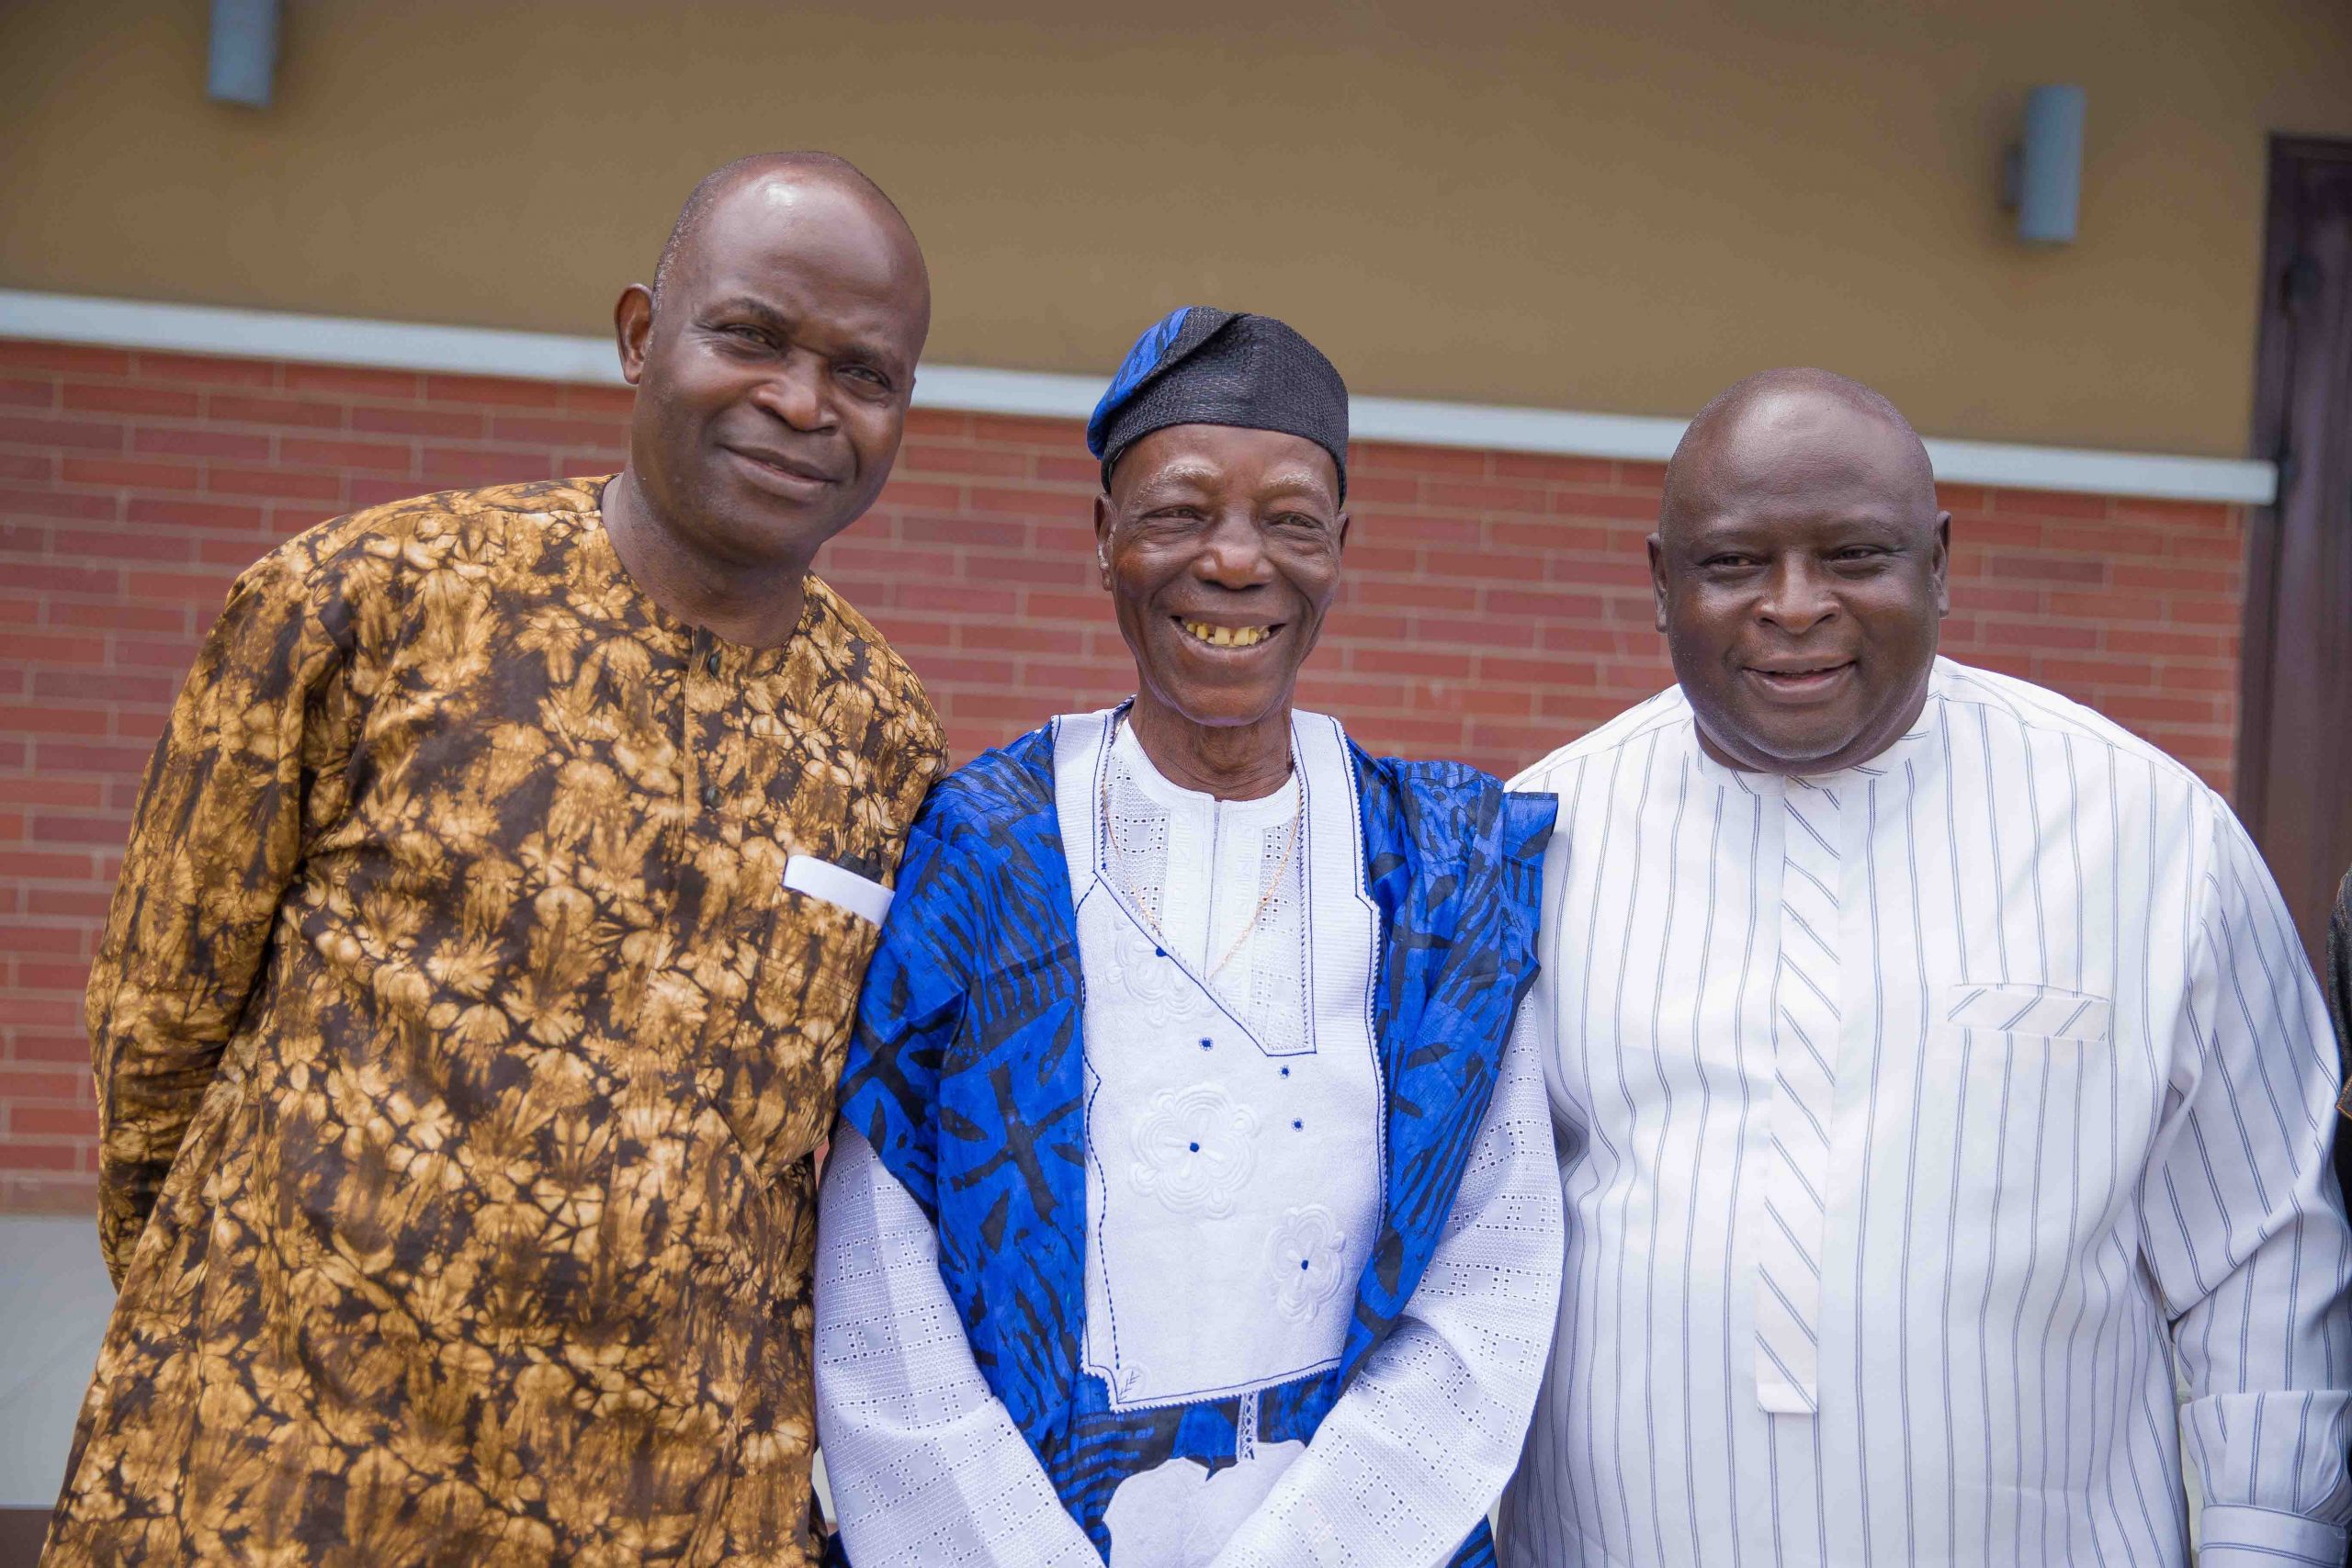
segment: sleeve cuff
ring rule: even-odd
[[[2286,1512],[2255,1506],[2208,1505],[2201,1513],[2199,1568],[2297,1568],[2305,1563],[2316,1568],[2340,1568],[2346,1559],[2347,1529]]]

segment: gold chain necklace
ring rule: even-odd
[[[1287,873],[1294,858],[1303,818],[1304,792],[1301,788],[1286,838],[1283,859],[1260,893],[1250,917],[1216,964],[1208,970],[1204,980],[1213,982],[1256,931]],[[1148,925],[1158,947],[1164,953],[1169,945],[1163,932],[1139,892],[1123,871],[1119,878],[1137,916]],[[1106,837],[1114,855],[1124,858],[1127,852],[1119,840],[1114,818],[1110,807],[1110,769],[1103,768],[1100,807]],[[1110,740],[1115,744],[1119,720],[1114,719]]]

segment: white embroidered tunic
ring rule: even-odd
[[[1189,1403],[1267,1388],[1335,1367],[1345,1340],[1354,1280],[1368,1258],[1380,1212],[1382,1098],[1370,1010],[1376,913],[1366,895],[1354,781],[1335,723],[1302,715],[1292,777],[1271,796],[1226,802],[1165,781],[1124,724],[1107,747],[1096,724],[1066,723],[1057,749],[1057,784],[1087,985],[1084,1010],[1088,1195],[1084,1370],[1106,1381],[1114,1409]]]
[[[1251,1393],[1336,1366],[1380,1215],[1385,1109],[1371,1021],[1378,919],[1368,897],[1354,770],[1335,720],[1295,715],[1293,778],[1258,801],[1221,801],[1170,784],[1109,713],[1064,718],[1056,741],[1057,803],[1075,899],[1085,996],[1088,1207],[1083,1364],[1125,1408],[1245,1396],[1238,1462],[1214,1475],[1184,1458],[1124,1482],[1107,1514],[1114,1568],[1326,1562],[1419,1568],[1445,1557],[1492,1502],[1516,1457],[1545,1348],[1561,1233],[1541,1067],[1515,1032],[1444,1236],[1398,1325],[1367,1359],[1308,1443],[1257,1444]],[[825,1179],[816,1271],[819,1428],[851,1558],[856,1565],[1099,1562],[977,1367],[937,1268],[936,1238],[921,1210],[855,1132],[842,1129]]]

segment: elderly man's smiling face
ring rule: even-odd
[[[1781,373],[1755,379],[1687,434],[1670,471],[1659,532],[1649,543],[1658,623],[1707,749],[1720,761],[1747,771],[1819,774],[1868,760],[1901,736],[1921,711],[1945,611],[1950,516],[1938,511],[1927,456],[1907,426],[1870,404],[1862,389],[1817,374]]]
[[[1272,431],[1187,423],[1159,430],[1138,440],[1120,457],[1095,514],[1102,584],[1113,592],[1119,626],[1136,660],[1144,701],[1154,702],[1195,726],[1213,728],[1255,724],[1284,711],[1337,588],[1347,519],[1339,503],[1338,468],[1329,454],[1310,440]]]

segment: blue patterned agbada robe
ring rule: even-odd
[[[844,1122],[859,1130],[937,1227],[941,1270],[988,1386],[1004,1403],[1068,1509],[1107,1557],[1106,1508],[1122,1480],[1182,1457],[1214,1472],[1234,1462],[1240,1400],[1113,1412],[1102,1381],[1080,1371],[1085,1247],[1081,977],[1072,896],[1056,807],[1050,726],[969,762],[934,790],[914,825],[901,865],[896,902],[866,977],[842,1086]],[[1373,1021],[1387,1118],[1382,1228],[1359,1281],[1340,1366],[1260,1394],[1261,1441],[1311,1440],[1325,1414],[1406,1306],[1442,1233],[1489,1100],[1516,1005],[1534,978],[1542,857],[1557,806],[1552,798],[1508,795],[1493,778],[1456,763],[1374,759],[1349,743],[1362,802],[1369,886],[1382,936]],[[1495,1561],[1483,1521],[1450,1561],[1459,1568]]]

